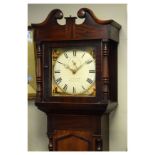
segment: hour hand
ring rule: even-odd
[[[76,69],[78,68],[75,62],[72,60],[72,62]]]
[[[76,72],[71,68],[68,66],[70,65],[67,65],[61,62],[57,61],[57,62],[61,64],[67,69],[69,69],[72,73]]]
[[[75,72],[74,69],[71,68],[67,65],[63,66],[67,69],[69,69],[73,74]]]
[[[57,62],[61,64],[67,69],[69,69],[69,66],[61,62],[57,61]]]

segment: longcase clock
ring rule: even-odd
[[[44,22],[37,24],[32,24],[31,26],[34,31],[34,39],[36,52],[36,70],[37,94],[35,103],[38,108],[47,114],[47,134],[49,139],[49,143],[48,147],[50,151],[105,151],[109,150],[109,113],[117,107],[117,49],[119,38],[119,31],[121,26],[113,20],[101,20],[97,19],[93,12],[85,7],[79,10],[77,14],[79,18],[84,18],[84,22],[81,24],[76,24],[76,17],[65,17],[66,21],[66,25],[59,25],[57,21],[63,18],[63,13],[58,9],[52,10]]]

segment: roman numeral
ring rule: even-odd
[[[83,90],[85,90],[85,88],[86,87],[82,86]]]
[[[64,55],[67,59],[68,57],[68,56],[66,52],[65,51]]]
[[[58,63],[62,64],[64,63],[62,63],[58,61],[57,60]]]
[[[89,78],[88,77],[86,81],[91,84],[94,82]]]
[[[89,73],[95,73],[95,70],[89,70]]]
[[[76,52],[77,51],[73,50],[73,56],[76,56]]]
[[[60,78],[56,79],[56,83],[59,84],[60,84],[62,80],[61,76]]]
[[[73,89],[73,93],[76,93],[76,90],[74,86]]]
[[[83,58],[85,54],[85,51],[84,53],[81,58]]]
[[[62,80],[61,76],[60,78],[56,79],[56,83],[59,84]]]
[[[60,73],[60,70],[56,70],[56,71],[53,72],[55,73]]]
[[[63,88],[64,92],[65,90],[65,93],[68,87],[66,83]]]
[[[89,64],[94,60],[88,60],[84,63]]]

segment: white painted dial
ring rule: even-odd
[[[93,85],[95,81],[96,73],[95,60],[87,51],[77,50],[67,50],[61,54],[60,55],[57,59],[54,65],[54,72],[53,74],[55,82],[57,85],[62,91],[63,92],[67,94],[77,95],[78,94],[82,94],[87,91]]]

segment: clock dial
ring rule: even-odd
[[[52,75],[52,95],[55,96],[95,96],[96,94],[95,90],[96,84],[95,85],[96,71],[96,64],[94,55],[93,48],[84,49],[86,50],[74,49],[54,49],[54,52],[52,52],[52,63],[53,65],[52,70],[53,68]]]

